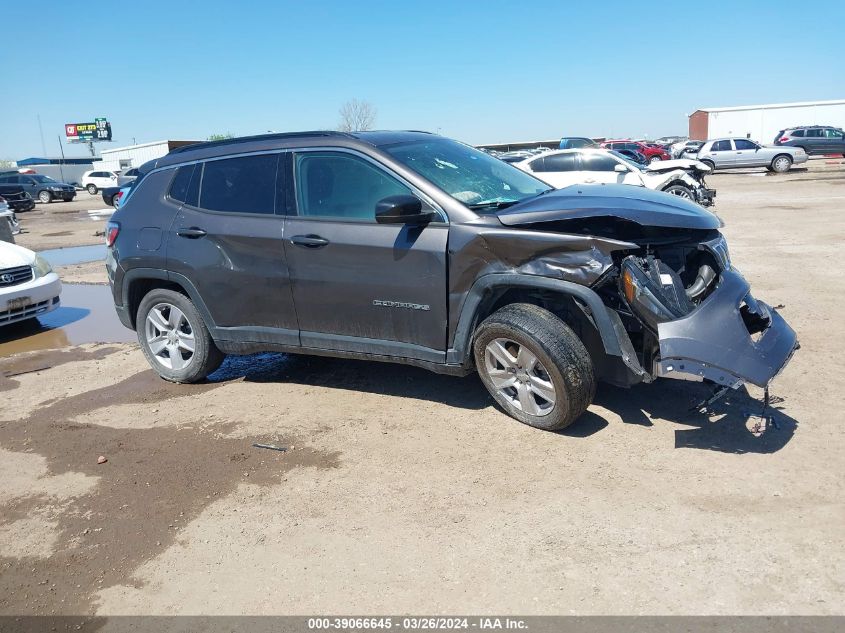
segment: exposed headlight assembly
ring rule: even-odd
[[[675,320],[688,314],[694,309],[694,305],[687,298],[683,284],[677,274],[659,260],[652,258],[642,261],[630,255],[622,261],[620,284],[623,295],[630,308],[643,323],[656,332],[659,323]]]
[[[33,265],[34,273],[35,278],[39,278],[47,275],[52,272],[52,267],[48,261],[40,255],[37,254]]]

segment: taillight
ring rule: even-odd
[[[114,243],[119,233],[120,229],[119,223],[115,222],[108,222],[106,226],[105,234],[107,247],[111,247]]]
[[[782,137],[777,141],[782,143],[784,142],[787,142],[789,139],[789,137],[785,136],[783,137]]]
[[[124,193],[123,191],[119,191],[118,193],[114,195],[113,200],[113,206],[117,207],[119,202],[122,197]]]

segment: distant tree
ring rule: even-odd
[[[337,130],[346,132],[357,131],[364,131],[372,129],[374,124],[377,112],[375,107],[369,102],[356,99],[352,99],[343,104],[339,111],[341,119]]]
[[[214,141],[225,140],[234,138],[234,136],[230,131],[225,133],[216,133],[211,135],[206,139],[209,141]]]
[[[16,164],[15,161],[8,159],[0,159],[0,169],[14,169]]]

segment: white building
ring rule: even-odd
[[[722,137],[746,137],[763,144],[771,144],[779,131],[789,127],[817,125],[840,127],[845,128],[845,100],[837,100],[712,108],[701,108],[689,116],[689,137],[695,139],[704,140]]]
[[[101,159],[93,163],[93,170],[116,171],[124,171],[131,168],[139,167],[146,162],[164,156],[174,148],[199,142],[197,141],[184,141],[164,140],[118,148],[101,150]]]

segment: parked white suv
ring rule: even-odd
[[[600,183],[609,184],[628,184],[665,192],[695,201],[704,206],[711,206],[715,197],[715,190],[706,188],[703,175],[710,172],[710,168],[698,161],[690,159],[655,161],[644,168],[617,152],[603,149],[579,149],[550,151],[513,164],[517,167],[529,172],[556,188],[563,188],[571,185]]]
[[[103,188],[116,186],[118,180],[119,172],[109,171],[88,171],[84,173],[81,183],[82,187],[86,189],[92,195],[96,195],[99,190]]]
[[[33,318],[54,310],[60,306],[61,281],[47,260],[28,249],[6,242],[0,242],[0,326]]]

